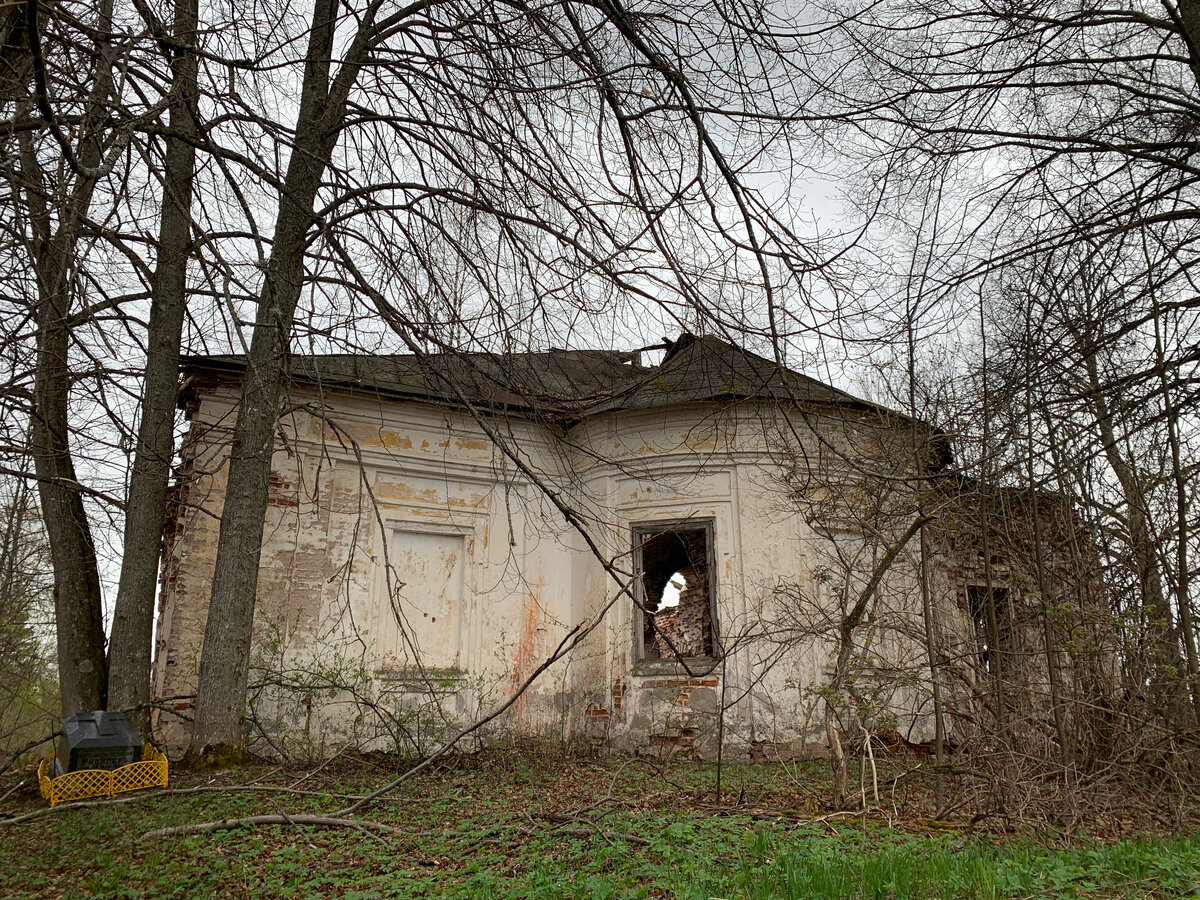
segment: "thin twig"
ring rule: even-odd
[[[355,740],[352,739],[333,755],[328,759],[323,762],[316,768],[308,772],[292,783],[289,787],[294,788],[308,779],[318,774],[343,755],[349,748],[355,744]]]
[[[12,787],[2,795],[0,795],[0,803],[2,803],[11,795],[26,785],[26,781],[22,780],[19,781]]]
[[[61,733],[61,731],[56,731],[47,737],[33,740],[27,743],[8,758],[0,768],[0,774],[2,774],[15,763],[18,758],[33,748],[45,743],[50,742],[57,738]]]

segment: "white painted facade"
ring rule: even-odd
[[[786,481],[799,459],[818,460],[879,436],[902,439],[914,424],[862,410],[816,406],[799,417],[768,401],[690,403],[602,413],[563,429],[515,413],[476,420],[465,410],[424,402],[294,385],[289,416],[275,454],[260,576],[252,682],[252,747],[264,753],[332,753],[347,743],[422,751],[512,696],[563,643],[590,627],[591,633],[538,676],[511,708],[463,745],[512,737],[586,743],[638,752],[715,754],[719,733],[730,756],[811,753],[821,745],[818,688],[831,664],[829,642],[788,632],[787,585],[819,596],[828,552],[789,497]],[[235,413],[237,381],[218,379],[195,392],[177,520],[168,538],[154,674],[155,694],[186,716],[194,689],[225,483],[224,456]],[[710,525],[717,653],[705,664],[635,659],[632,530],[657,523]],[[880,642],[893,641],[896,655],[918,670],[923,664],[914,564],[906,557],[886,576]],[[926,698],[898,687],[889,697],[901,732],[925,739]],[[176,752],[186,747],[187,722],[166,712],[157,717],[158,735]],[[960,617],[948,603],[947,620],[955,630]]]

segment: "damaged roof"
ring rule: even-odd
[[[716,400],[769,399],[785,402],[829,404],[881,411],[879,407],[722,340],[709,336],[699,337],[686,333],[671,344],[660,366],[642,370],[642,376],[632,380],[615,396],[588,409],[589,414],[620,409],[642,409],[684,403]]]
[[[398,398],[538,412],[571,421],[609,411],[653,408],[696,402],[751,399],[838,406],[883,413],[891,412],[715,337],[684,334],[666,345],[667,352],[659,366],[642,366],[639,351],[561,350],[517,354],[455,353],[388,355],[348,354],[291,356],[291,378],[295,382]],[[185,373],[211,372],[240,374],[246,364],[242,355],[184,357],[181,366]]]

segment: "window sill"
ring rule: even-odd
[[[718,657],[697,657],[681,659],[644,659],[635,661],[632,672],[633,676],[658,676],[669,675],[685,677],[711,677],[717,674],[722,660]]]
[[[379,670],[376,674],[383,692],[446,694],[452,694],[462,690],[467,680],[467,672],[453,668],[426,668],[423,672],[414,666],[400,668]]]

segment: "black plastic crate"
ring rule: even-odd
[[[63,724],[63,736],[58,757],[59,766],[67,772],[89,769],[111,770],[138,761],[142,754],[142,740],[123,714],[118,712],[95,711],[78,713],[66,719]]]

